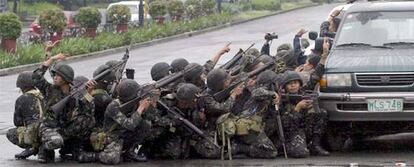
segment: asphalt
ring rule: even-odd
[[[253,43],[256,43],[255,47],[260,49],[264,41],[263,37],[266,32],[275,32],[279,34],[279,39],[273,41],[270,53],[275,54],[277,45],[287,42],[291,43],[295,34],[302,28],[318,31],[320,23],[326,18],[330,10],[337,5],[324,5],[322,6],[312,7],[298,10],[250,22],[212,32],[194,36],[190,38],[176,40],[147,47],[131,50],[127,68],[134,68],[136,72],[135,77],[140,84],[144,84],[150,82],[150,76],[149,72],[152,65],[162,61],[170,63],[174,59],[182,57],[190,61],[202,64],[209,59],[223,46],[228,42],[232,42],[230,52],[221,58],[219,65],[228,60],[237,52],[238,48],[246,48]],[[290,159],[286,160],[281,157],[273,160],[267,160],[249,159],[228,161],[214,160],[191,160],[169,161],[162,160],[145,163],[136,164],[126,163],[119,166],[178,166],[182,167],[187,166],[282,166],[286,165],[293,166],[319,166],[324,165],[328,166],[339,165],[343,165],[348,166],[352,163],[361,165],[367,165],[394,166],[395,163],[402,162],[414,165],[414,156],[413,152],[409,150],[389,150],[361,151],[349,153],[335,153],[329,157],[314,157],[303,159]],[[48,165],[39,164],[33,159],[22,161],[13,160],[14,154],[18,153],[21,149],[9,143],[4,135],[7,129],[13,126],[13,121],[14,101],[19,96],[20,92],[15,86],[17,75],[1,76],[0,78],[0,166],[52,166]],[[82,75],[91,77],[95,68],[109,60],[116,60],[121,59],[123,52],[102,57],[71,63],[69,64],[76,70],[75,75]],[[64,161],[52,165],[55,166],[102,166],[98,164],[78,164],[74,162],[68,162]]]

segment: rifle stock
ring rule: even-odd
[[[256,44],[254,43],[250,45],[247,49],[243,51],[244,50],[240,49],[239,50],[234,57],[223,65],[218,68],[220,68],[225,70],[229,70],[234,67],[237,63],[238,62],[240,61],[242,57],[245,53],[245,52],[251,48]]]
[[[115,90],[117,86],[122,78],[123,72],[125,70],[126,64],[129,58],[129,49],[127,48],[125,53],[122,59],[122,62],[119,69],[117,69],[115,73],[116,80],[117,81],[113,83],[111,88],[109,92],[109,95],[114,95]]]

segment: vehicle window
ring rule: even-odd
[[[360,43],[367,44],[375,46],[381,46],[388,43],[395,43],[399,42],[410,43],[414,42],[414,11],[410,12],[369,12],[353,13],[349,14],[344,18],[344,22],[339,34],[336,45],[339,45],[353,43]]]

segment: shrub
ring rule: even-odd
[[[22,24],[19,19],[18,16],[12,13],[3,13],[5,14],[0,14],[0,37],[6,39],[17,39],[21,34],[22,28]]]
[[[208,15],[213,14],[215,11],[216,1],[214,0],[202,0],[201,2],[201,6],[203,14]]]
[[[96,28],[101,22],[101,15],[97,8],[93,7],[87,7],[85,8],[81,8],[78,12],[75,17],[76,23],[77,23],[83,27],[88,28]]]
[[[183,15],[185,10],[184,5],[184,3],[182,1],[178,0],[173,0],[169,1],[167,8],[170,15],[173,16],[179,16]]]
[[[130,21],[131,15],[130,10],[127,6],[123,5],[118,5],[111,7],[108,12],[109,20],[117,24],[124,23],[128,23]]]
[[[39,23],[42,28],[43,29],[49,32],[61,32],[66,28],[67,22],[66,18],[62,10],[58,9],[55,9],[51,10],[47,10],[42,12],[39,17]]]
[[[201,4],[199,0],[188,0],[183,4],[185,5],[185,9],[187,17],[190,17],[188,18],[193,19],[199,16],[201,16],[202,12],[202,9]]]
[[[167,7],[164,2],[163,2],[160,0],[156,0],[151,3],[150,4],[149,9],[149,13],[153,18],[163,16],[167,13]]]

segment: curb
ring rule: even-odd
[[[83,54],[66,58],[66,62],[74,62],[93,58],[98,57],[106,56],[108,55],[125,51],[126,48],[135,49],[150,46],[157,44],[169,42],[174,40],[188,38],[193,36],[202,34],[214,31],[233,26],[269,17],[276,15],[310,7],[318,6],[320,4],[312,4],[304,6],[282,11],[278,11],[274,13],[250,19],[232,22],[196,31],[188,32],[167,37],[153,40],[145,42],[133,44],[128,46],[123,46],[116,48],[109,49],[91,53]],[[42,64],[41,61],[40,63],[36,63],[24,65],[2,69],[0,69],[0,76],[5,76],[14,74],[19,73],[23,71],[33,70]]]

